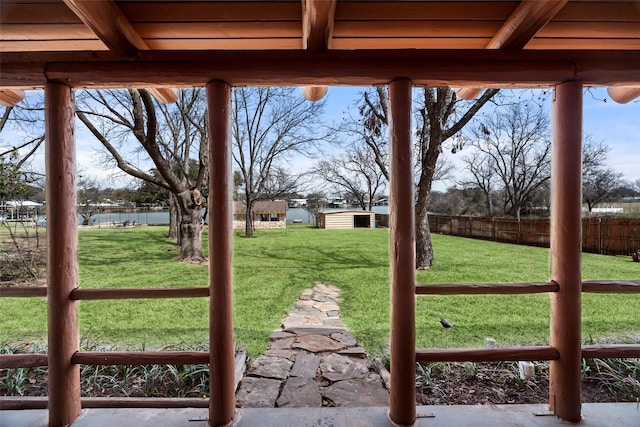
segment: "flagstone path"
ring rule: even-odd
[[[344,326],[339,313],[339,288],[317,283],[314,288],[303,291],[288,315],[283,321],[280,329],[272,333],[268,350],[253,360],[241,382],[237,395],[237,404],[241,407],[306,407],[339,406],[347,407],[388,406],[389,395],[380,377],[366,357],[365,351],[357,342],[355,338]]]

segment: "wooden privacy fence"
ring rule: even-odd
[[[536,246],[549,247],[550,243],[550,219],[529,219],[495,218],[460,216],[429,215],[429,221],[431,232],[471,238],[483,239],[511,243]],[[627,255],[638,250],[640,243],[640,218],[583,218],[582,223],[582,251],[587,252],[615,255]]]

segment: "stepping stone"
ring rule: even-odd
[[[295,336],[293,336],[289,338],[280,339],[272,341],[269,346],[270,349],[275,349],[279,350],[286,349],[291,349],[291,347],[295,340]]]
[[[339,381],[366,377],[369,373],[369,369],[364,361],[354,359],[344,356],[336,354],[329,354],[323,358],[320,364],[320,367],[323,377],[331,381]]]
[[[270,336],[270,340],[276,340],[281,339],[294,337],[296,335],[291,333],[277,330],[279,331],[274,331]]]
[[[283,349],[267,349],[263,354],[264,356],[277,357],[288,359],[292,361],[294,361],[298,352],[297,350]]]
[[[299,333],[295,330],[300,328],[319,327],[323,327],[323,318],[318,317],[320,314],[317,316],[290,315],[282,321],[282,328],[287,332]]]
[[[310,334],[306,335],[301,335],[297,337],[291,348],[300,348],[315,353],[329,351],[335,351],[343,349],[346,347],[345,345],[328,337],[329,336],[314,334]]]
[[[297,326],[297,325],[284,329],[288,332],[300,335],[301,334],[309,334],[324,335],[328,336],[334,333],[343,331],[345,330],[344,326],[339,327],[313,326]]]
[[[349,347],[357,346],[357,342],[355,338],[351,333],[347,332],[339,332],[337,333],[331,334],[331,338],[335,340],[344,344]]]
[[[324,321],[324,325],[330,327],[339,327],[343,329],[344,329],[344,325],[341,319],[339,318],[326,318]]]
[[[236,397],[238,403],[241,407],[250,408],[255,408],[274,407],[280,388],[281,382],[277,380],[262,378],[245,377],[242,381]]]
[[[352,380],[339,381],[324,389],[324,397],[330,400],[338,406],[347,407],[364,407],[389,406],[389,394],[383,387],[380,381],[377,382],[364,379],[350,379]]]
[[[252,367],[248,374],[265,378],[270,378],[274,379],[285,380],[288,378],[290,370],[293,364],[291,360],[279,357],[259,356],[252,363]]]
[[[318,369],[320,362],[320,356],[309,353],[304,351],[300,351],[296,357],[295,362],[290,372],[290,377],[296,377],[315,378],[317,374]]]
[[[314,380],[310,378],[294,377],[290,377],[286,382],[280,396],[277,400],[278,407],[322,407],[322,397]]]
[[[357,346],[355,347],[351,347],[337,352],[338,354],[346,356],[357,357],[361,358],[365,356],[366,352],[363,347]]]
[[[317,304],[313,306],[314,308],[321,312],[335,311],[339,311],[339,308],[337,304]]]

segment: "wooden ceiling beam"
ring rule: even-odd
[[[0,104],[8,107],[12,107],[14,106],[23,99],[24,99],[25,95],[24,91],[20,90],[10,89],[0,89]]]
[[[131,57],[138,55],[141,50],[150,50],[149,46],[133,27],[113,0],[64,0],[65,4],[84,22],[109,49],[116,54]],[[172,103],[178,100],[178,90],[171,88],[150,88],[149,90],[158,101],[165,103]]]
[[[522,0],[513,12],[489,42],[485,49],[519,50],[523,49],[536,34],[540,30],[568,3],[568,0]],[[469,87],[456,89],[457,95],[463,99],[470,100],[474,99],[482,92],[483,88],[474,88]]]
[[[302,0],[302,21],[303,25],[302,42],[302,48],[314,52],[320,52],[329,49],[333,32],[336,0]]]
[[[137,59],[125,59],[110,52],[38,52],[26,53],[0,52],[1,71],[0,76],[0,87],[15,88],[41,88],[47,79],[68,84],[74,87],[182,87],[201,86],[214,79],[224,80],[233,85],[366,85],[385,84],[399,76],[411,79],[417,85],[496,87],[528,87],[551,86],[564,81],[579,80],[586,86],[640,86],[640,51],[525,50],[511,52],[499,50],[389,50],[382,53],[375,50],[330,50],[320,53],[311,53],[303,50],[231,51],[141,51]]]
[[[536,0],[522,0],[514,11],[485,48],[490,49],[517,50],[523,49],[526,45],[568,2],[568,0],[548,0],[544,1]]]
[[[613,87],[607,87],[607,93],[611,99],[618,103],[624,104],[629,102],[640,96],[640,86],[615,86]]]
[[[156,88],[147,88],[148,91],[160,102],[167,104],[175,103],[178,99],[179,95],[179,89],[175,88],[163,87],[158,87]]]
[[[96,35],[111,51],[117,54],[129,57],[136,56],[140,50],[148,49],[146,43],[136,31],[131,24],[122,13],[113,0],[64,0],[64,2]]]
[[[330,46],[333,33],[335,12],[336,0],[302,0],[302,22],[303,26],[302,39],[302,48],[315,53],[326,51]],[[328,86],[324,85],[305,86],[302,92],[306,100],[313,101],[317,101],[323,98],[326,94],[328,90]]]

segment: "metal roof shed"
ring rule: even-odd
[[[334,229],[369,228],[373,228],[375,225],[375,212],[358,210],[344,210],[342,211],[319,212],[317,216],[317,223],[319,228]]]

